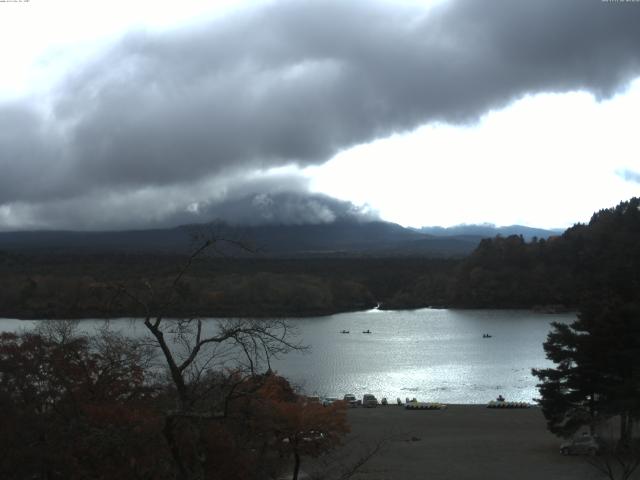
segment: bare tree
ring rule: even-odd
[[[640,447],[637,443],[633,441],[631,445],[623,446],[606,446],[602,452],[596,456],[587,457],[587,462],[611,480],[628,480],[638,468],[640,465]]]
[[[144,326],[151,335],[167,369],[173,391],[174,405],[166,413],[163,431],[176,467],[178,478],[185,480],[204,480],[207,460],[205,429],[207,422],[224,420],[227,415],[229,401],[257,389],[257,382],[244,382],[247,377],[271,371],[271,360],[291,350],[299,350],[303,347],[291,339],[295,336],[287,321],[276,319],[230,319],[206,321],[196,317],[173,319],[166,318],[166,312],[174,311],[174,307],[183,300],[183,282],[187,273],[198,259],[210,252],[225,255],[225,250],[220,246],[224,244],[246,251],[252,251],[244,242],[209,234],[198,238],[198,244],[171,281],[167,289],[159,289],[146,280],[141,294],[123,285],[116,285],[114,300],[125,298],[139,307],[142,312]],[[225,372],[233,373],[218,375],[213,382],[211,372]],[[215,389],[224,394],[212,397],[211,392]],[[252,385],[248,392],[246,385]]]

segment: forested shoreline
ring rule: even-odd
[[[173,316],[230,317],[271,317],[312,316],[373,308],[380,304],[387,308],[411,308],[445,304],[447,283],[457,265],[457,260],[419,258],[351,258],[275,259],[253,258],[204,258],[195,263],[183,280],[182,299],[168,314]],[[0,256],[0,316],[15,318],[90,318],[135,316],[141,313],[135,303],[120,300],[114,301],[115,291],[121,286],[136,290],[152,286],[157,290],[168,288],[172,278],[187,259],[181,256],[103,255],[64,256],[46,255],[20,255],[12,253]]]
[[[465,258],[381,257],[376,256],[285,258],[214,256],[201,258],[191,266],[181,285],[182,300],[165,313],[174,316],[227,317],[287,317],[312,316],[367,309],[378,305],[384,309],[408,309],[426,307],[472,308],[520,308],[553,311],[574,309],[590,291],[584,279],[589,278],[589,285],[614,282],[620,288],[635,288],[625,280],[640,259],[636,240],[640,227],[637,217],[638,199],[634,198],[615,207],[595,213],[588,225],[578,224],[556,237],[526,241],[520,236],[496,237],[483,240],[472,254]],[[90,318],[138,316],[143,313],[135,303],[115,296],[123,286],[133,291],[151,288],[158,292],[170,287],[171,280],[187,260],[188,256],[113,253],[95,254],[63,254],[0,252],[0,316],[12,318]]]

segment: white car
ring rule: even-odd
[[[335,402],[340,400],[339,399],[334,397],[327,397],[322,400],[322,405],[326,407],[331,405]]]
[[[375,396],[371,394],[366,394],[363,396],[362,405],[365,407],[369,408],[373,408],[378,406],[378,402]]]
[[[602,443],[598,436],[585,434],[573,438],[573,439],[564,443],[560,447],[560,452],[564,455],[596,455],[602,451]]]

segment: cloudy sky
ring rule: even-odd
[[[0,2],[0,230],[44,228],[105,229],[175,225],[221,218],[243,224],[325,222],[341,219],[382,219],[413,226],[492,222],[498,225],[521,224],[544,227],[564,227],[589,219],[592,212],[640,194],[640,2],[588,0],[398,0],[166,1],[9,0]]]

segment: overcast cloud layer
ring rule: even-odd
[[[275,176],[265,183],[255,181],[256,172],[291,164],[305,166],[322,163],[345,148],[432,122],[466,123],[527,93],[584,89],[603,99],[609,97],[640,74],[640,9],[632,4],[608,4],[597,0],[475,1],[449,1],[429,11],[366,1],[280,2],[195,27],[167,33],[130,33],[89,64],[80,65],[45,97],[0,104],[0,228],[46,227],[105,228],[174,224],[185,219],[211,220],[210,216],[233,216],[243,223],[332,221],[345,211],[358,212],[350,206],[318,195],[304,202],[306,186],[293,176]]]

